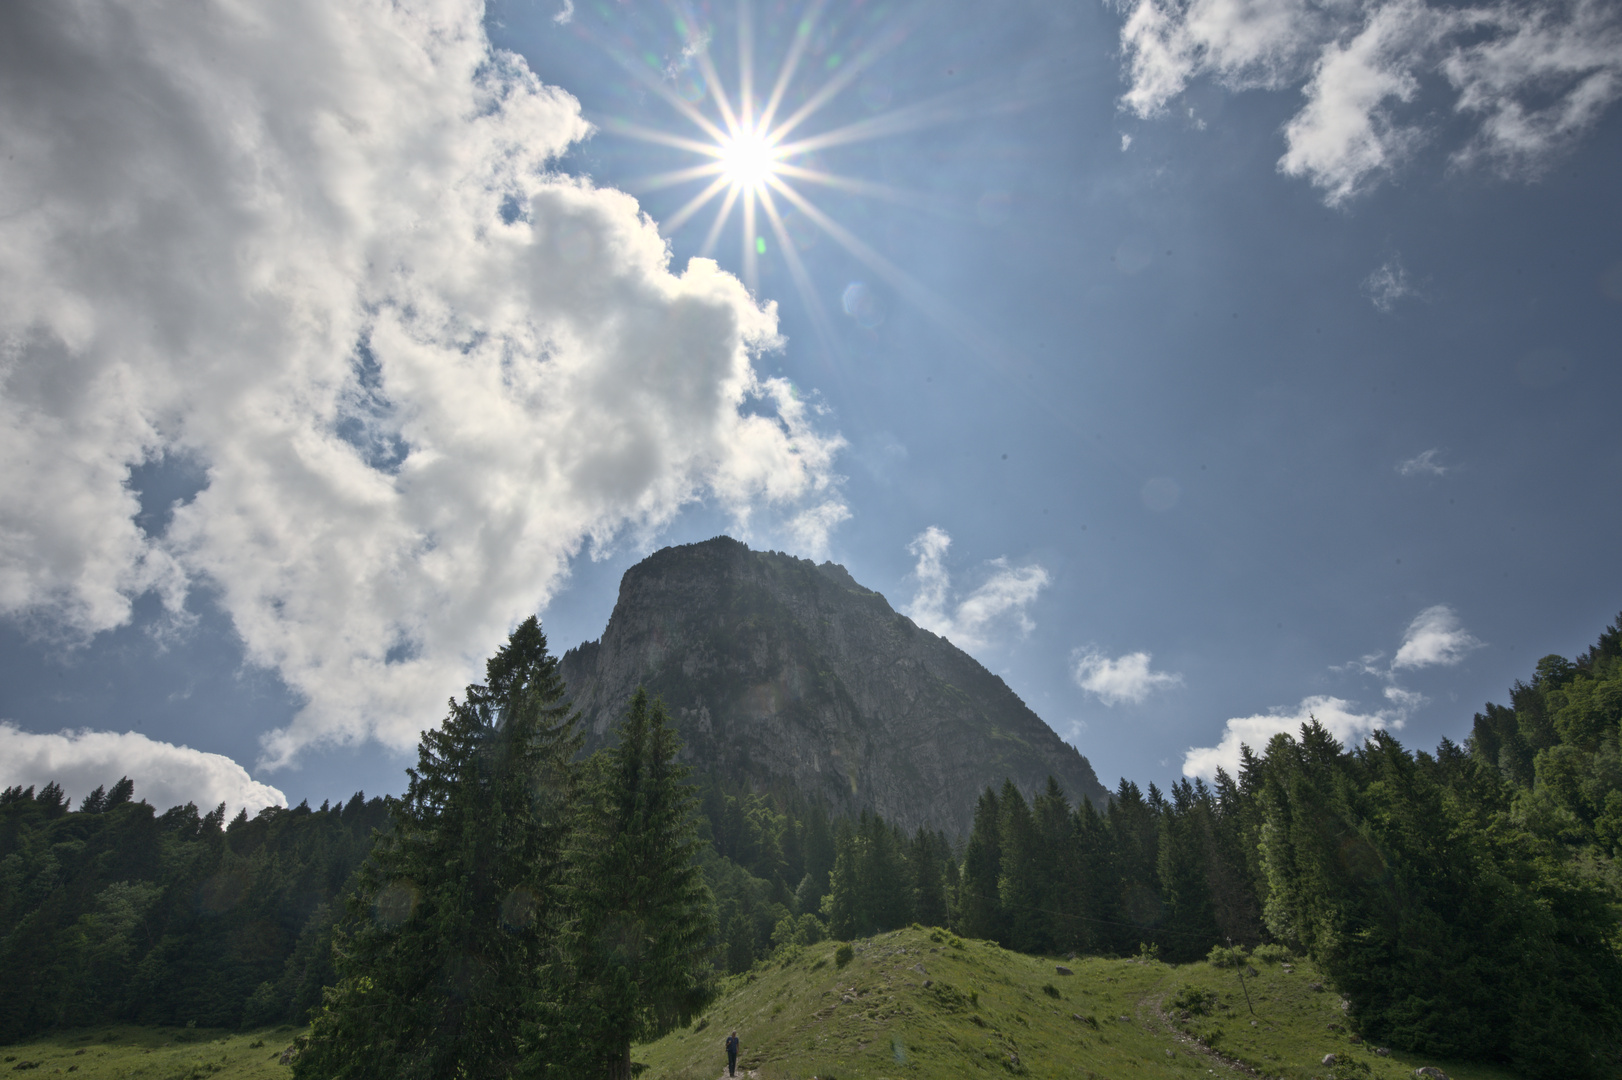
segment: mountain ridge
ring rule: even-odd
[[[921,825],[964,837],[979,790],[1011,779],[1027,794],[1042,788],[1051,774],[1077,802],[1085,796],[1101,807],[1109,797],[1084,756],[1064,741],[997,676],[956,646],[895,611],[881,594],[858,583],[842,565],[752,549],[724,535],[701,543],[663,548],[627,571],[604,634],[563,654],[561,672],[586,726],[588,747],[604,743],[638,685],[663,698],[684,740],[684,757],[692,763],[768,788],[790,785],[839,814],[871,809],[909,830]]]

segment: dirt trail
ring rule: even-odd
[[[1139,1000],[1136,1007],[1138,1021],[1151,1030],[1161,1032],[1175,1041],[1183,1052],[1204,1060],[1213,1067],[1218,1066],[1245,1076],[1260,1077],[1261,1073],[1242,1062],[1229,1058],[1177,1028],[1163,1008],[1164,998],[1169,991],[1164,983]]]

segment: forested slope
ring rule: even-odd
[[[203,815],[191,803],[160,813],[133,798],[134,785],[125,778],[107,795],[98,790],[72,812],[55,783],[39,791],[12,788],[0,795],[0,973],[0,1042],[49,1028],[124,1020],[152,1023],[228,1026],[299,1018],[320,1000],[321,987],[329,980],[331,904],[371,847],[373,830],[387,821],[383,800],[357,794],[342,807],[267,808],[251,820],[244,814],[226,825],[223,806]]]
[[[712,907],[702,953],[720,974],[741,974],[831,936],[844,941],[923,922],[1032,955],[1096,954],[1192,961],[1234,945],[1284,947],[1309,958],[1347,1002],[1348,1032],[1417,1056],[1498,1062],[1529,1078],[1622,1076],[1622,874],[1622,628],[1613,626],[1579,658],[1546,657],[1504,706],[1487,705],[1462,746],[1446,740],[1433,752],[1411,751],[1383,732],[1359,746],[1341,746],[1316,722],[1243,753],[1239,773],[1144,790],[1123,779],[1106,807],[1072,798],[1054,782],[1030,800],[1014,782],[979,794],[965,845],[922,827],[908,832],[870,812],[830,820],[818,799],[788,789],[750,790],[715,773],[695,775],[690,827]],[[402,812],[398,801],[351,799],[343,808],[272,810],[228,824],[189,805],[158,815],[121,784],[70,812],[58,788],[3,794],[0,811],[0,1037],[118,1019],[221,1026],[304,1018],[334,978],[330,927],[341,894],[358,927],[396,884],[386,874],[352,878],[375,833]],[[470,730],[465,766],[498,727],[487,718]],[[456,829],[473,844],[477,814]]]

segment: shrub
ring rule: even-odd
[[[1242,946],[1231,947],[1217,946],[1210,951],[1206,960],[1214,966],[1223,968],[1242,966],[1246,960],[1246,953]]]
[[[842,968],[851,962],[854,957],[854,950],[852,945],[848,942],[840,944],[834,955],[834,959],[837,967]]]
[[[1264,944],[1256,947],[1251,953],[1251,958],[1262,963],[1291,962],[1295,959],[1293,954],[1286,946],[1279,944]]]
[[[1061,994],[1057,987],[1050,983],[1042,986],[1042,992],[1048,996],[1057,999],[1061,997]]]
[[[1212,991],[1184,984],[1174,996],[1170,998],[1168,1004],[1173,1008],[1186,1011],[1193,1015],[1208,1016],[1217,1003],[1217,995]]]

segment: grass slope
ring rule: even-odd
[[[112,1026],[81,1031],[57,1032],[45,1037],[0,1047],[0,1071],[27,1077],[38,1077],[73,1074],[76,1080],[274,1080],[287,1080],[292,1071],[277,1060],[298,1032],[288,1027],[241,1033],[196,1029]]]
[[[1245,1075],[1305,1080],[1332,1074],[1321,1062],[1329,1052],[1341,1057],[1336,1076],[1366,1075],[1372,1080],[1411,1078],[1417,1066],[1438,1065],[1454,1080],[1510,1080],[1514,1074],[1494,1067],[1423,1059],[1394,1051],[1383,1057],[1348,1033],[1341,1001],[1308,964],[1252,964],[1257,974],[1241,982],[1236,969],[1201,963],[1174,967],[1154,961],[1090,959],[1060,962],[1012,953],[984,941],[960,941],[946,932],[912,928],[856,943],[854,960],[840,968],[834,942],[812,947],[788,963],[728,979],[720,998],[692,1026],[635,1049],[633,1059],[649,1066],[640,1080],[711,1080],[724,1072],[723,1039],[735,1027],[741,1038],[740,1069],[761,1080],[878,1080],[882,1078],[985,1078],[1006,1075],[1123,1080]],[[1174,999],[1197,1004],[1193,1011],[1171,1004]],[[1056,974],[1058,962],[1074,971],[1069,977]]]

